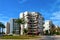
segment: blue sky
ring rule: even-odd
[[[20,13],[21,12],[28,11],[32,12],[33,11],[40,12],[43,16],[45,19],[46,20],[52,20],[54,24],[59,25],[60,25],[60,0],[0,0],[0,21],[4,23],[8,22],[10,19],[11,18],[18,18]]]

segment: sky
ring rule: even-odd
[[[52,21],[55,25],[59,25],[60,27],[60,0],[0,0],[0,22],[3,22],[5,25],[5,23],[10,21],[11,18],[18,18],[20,13],[23,12],[27,11],[31,12],[35,11],[36,12],[40,12],[46,21],[47,20],[52,20]]]

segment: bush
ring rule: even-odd
[[[54,33],[57,35],[60,35],[60,33],[58,32]]]
[[[26,29],[24,29],[24,33],[27,33],[28,30]]]
[[[8,36],[12,36],[14,35],[10,35]]]
[[[49,34],[47,29],[45,32],[45,35],[48,35]]]

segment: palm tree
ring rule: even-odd
[[[25,22],[23,18],[19,19],[19,17],[16,21],[16,22],[19,26],[19,33],[20,35],[21,25],[21,24],[25,24]]]
[[[0,21],[0,26],[2,29],[2,35],[3,33],[3,28],[5,28],[5,25],[1,22]]]
[[[50,28],[50,34],[54,34],[55,30],[55,25],[53,23]]]
[[[1,33],[1,25],[2,25],[0,21],[0,35]]]

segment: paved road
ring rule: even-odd
[[[41,40],[60,40],[60,36],[43,36],[42,39],[38,39]]]

